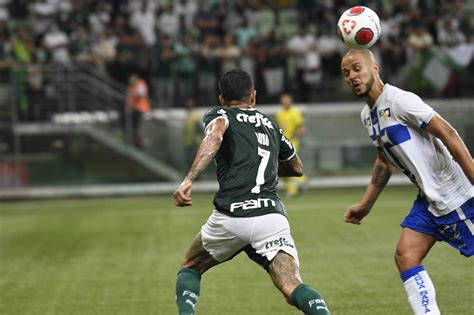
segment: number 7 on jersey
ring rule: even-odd
[[[258,154],[261,158],[257,173],[256,180],[256,185],[251,191],[251,192],[256,194],[260,193],[260,186],[265,183],[265,179],[264,178],[266,167],[267,167],[270,156],[270,151],[263,149],[260,147],[258,147]]]

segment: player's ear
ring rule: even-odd
[[[373,68],[376,73],[379,74],[379,65],[376,63],[374,63]]]
[[[249,99],[251,107],[255,107],[256,103],[256,91],[255,89],[251,92],[250,97],[250,101]]]
[[[219,99],[219,101],[222,107],[223,105],[224,107],[225,103],[224,99],[222,95],[218,95],[220,96],[218,97]]]

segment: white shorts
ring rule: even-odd
[[[268,270],[268,266],[270,262],[276,255],[279,251],[283,251],[293,257],[299,266],[299,261],[296,247],[290,232],[290,227],[287,218],[280,214],[275,213],[253,217],[232,217],[216,210],[215,209],[206,223],[201,229],[201,236],[204,249],[218,262],[229,260],[244,250],[250,258]]]

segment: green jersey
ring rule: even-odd
[[[236,217],[250,217],[273,213],[280,213],[286,216],[286,210],[277,193],[278,177],[278,160],[286,161],[292,158],[296,153],[292,145],[279,128],[275,121],[255,109],[227,108],[220,107],[211,109],[202,117],[206,128],[212,120],[225,118],[228,127],[224,135],[222,144],[215,157],[217,178],[219,185],[219,189],[214,198],[214,205],[217,210]]]

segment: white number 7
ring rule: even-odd
[[[250,191],[255,194],[260,193],[260,186],[265,183],[264,175],[265,173],[266,167],[267,167],[270,155],[270,151],[262,149],[263,148],[258,147],[258,154],[261,158],[260,164],[259,165],[256,180],[256,186]]]

